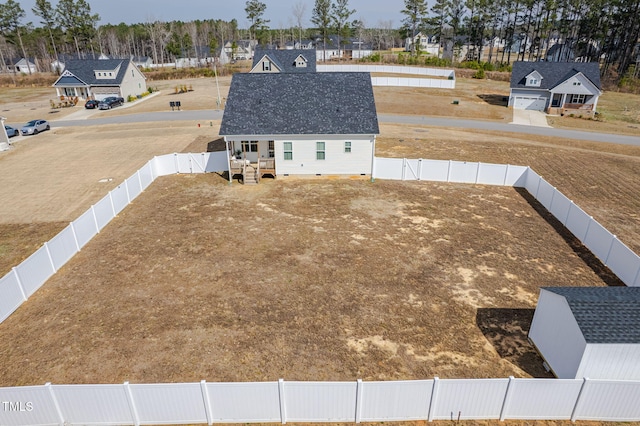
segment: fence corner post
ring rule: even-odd
[[[207,424],[210,426],[213,424],[211,401],[209,395],[208,390],[206,384],[206,380],[201,380],[200,384],[201,386],[202,395],[205,408],[205,411],[207,419]]]
[[[140,426],[140,422],[138,413],[136,408],[135,403],[129,382],[125,381],[123,385],[125,389],[125,391],[130,408],[134,423],[135,426]]]

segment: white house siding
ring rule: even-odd
[[[338,138],[334,135],[330,137],[316,136],[309,139],[275,139],[276,172],[278,176],[291,175],[371,175],[371,170],[374,145],[374,135],[366,136],[360,135],[352,137],[348,136]],[[316,142],[325,142],[325,160],[316,160]],[[292,142],[293,150],[293,160],[284,160],[284,142]],[[351,153],[345,153],[345,141],[351,142]]]
[[[139,69],[131,62],[129,62],[120,89],[121,96],[126,100],[128,96],[136,96],[141,94],[147,90],[145,77]]]
[[[576,378],[583,354],[587,345],[568,304],[564,297],[542,289],[539,298],[530,329],[529,337],[558,378],[563,379],[572,379]]]
[[[516,109],[533,109],[542,111],[549,105],[549,92],[545,90],[525,89],[511,89],[511,92],[508,105],[513,107]]]
[[[557,93],[566,95],[563,98],[563,103],[570,103],[570,94],[582,95],[581,94],[587,95],[587,99],[584,104],[589,105],[593,105],[593,111],[596,110],[597,103],[600,92],[583,74],[577,74],[561,84],[553,88],[551,92],[552,96]]]
[[[587,344],[586,349],[576,375],[576,378],[587,377],[591,379],[633,380],[640,380],[640,344]]]

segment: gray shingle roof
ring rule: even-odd
[[[278,135],[317,134],[325,135],[340,134],[379,134],[379,129],[370,75],[366,73],[279,73],[275,74],[261,73],[253,74],[234,74],[221,125],[220,135]]]
[[[316,58],[315,51],[311,50],[297,49],[282,50],[264,49],[257,49],[254,54],[252,68],[256,66],[259,61],[266,55],[281,69],[281,72],[293,73],[312,72],[316,72]],[[307,66],[303,68],[295,67],[295,61],[301,54],[307,61]]]
[[[91,86],[110,86],[119,85],[123,80],[129,61],[130,60],[118,59],[106,59],[104,60],[73,60],[65,63],[65,70],[71,73],[83,82]],[[102,79],[98,80],[95,76],[94,70],[104,71],[115,70],[121,64],[119,71],[113,79]],[[69,77],[62,76],[53,86],[58,86],[67,84],[71,81]]]
[[[538,71],[543,78],[539,89],[544,89],[549,90],[576,74],[580,72],[586,76],[600,91],[601,89],[600,76],[598,63],[560,62],[524,62],[520,61],[513,64],[510,85],[511,88],[527,88],[526,84],[526,76],[535,70]]]
[[[587,343],[640,343],[640,287],[547,287],[546,290],[565,297]]]

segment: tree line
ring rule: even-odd
[[[8,59],[17,57],[36,58],[45,64],[63,54],[89,58],[105,54],[113,57],[150,56],[155,64],[170,62],[181,56],[201,58],[205,54],[209,55],[227,41],[251,39],[263,44],[281,44],[309,39],[325,42],[331,34],[340,40],[355,37],[372,44],[375,50],[383,50],[401,46],[405,38],[414,36],[419,32],[433,36],[441,46],[467,52],[461,60],[490,64],[509,64],[516,60],[536,61],[549,59],[565,61],[600,61],[602,73],[620,81],[624,76],[639,77],[640,0],[433,0],[431,8],[426,0],[405,0],[401,12],[404,18],[398,27],[389,19],[370,24],[352,18],[357,11],[349,6],[349,0],[331,0],[297,1],[292,7],[289,28],[269,28],[269,20],[263,19],[268,5],[260,0],[246,0],[245,11],[249,28],[240,28],[236,20],[209,19],[186,22],[177,21],[165,22],[151,19],[144,23],[98,25],[100,17],[92,12],[87,0],[59,0],[55,8],[49,0],[37,0],[32,12],[39,18],[39,25],[24,21],[26,14],[17,0],[6,0],[0,7],[0,62],[5,71]],[[421,45],[413,43],[411,47],[411,55],[421,55]],[[311,22],[314,27],[306,27],[305,22]]]

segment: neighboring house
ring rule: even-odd
[[[575,60],[575,55],[573,50],[568,44],[564,43],[556,43],[549,48],[546,52],[546,61],[551,62],[571,62]]]
[[[21,58],[13,63],[13,68],[16,73],[32,74],[38,72],[35,64],[29,60],[24,58]]]
[[[599,67],[596,63],[554,62],[515,62],[513,65],[510,85],[511,89],[508,105],[516,109],[523,109],[544,111],[550,114],[572,114],[584,116],[590,116],[595,113],[598,99],[602,93],[600,80]]]
[[[285,73],[316,72],[316,58],[314,52],[306,50],[263,50],[259,48],[255,51],[251,73]]]
[[[314,49],[314,44],[313,40],[309,39],[305,39],[303,40],[299,40],[286,42],[285,45],[285,49],[289,50],[296,49],[303,49],[307,50],[310,49]]]
[[[151,68],[153,63],[153,61],[151,57],[147,56],[133,56],[132,55],[131,60],[136,67],[141,68]]]
[[[225,42],[224,47],[225,52],[231,60],[249,60],[253,59],[255,49],[258,44],[256,40],[239,40],[237,41],[229,41]]]
[[[580,379],[584,377],[595,379],[640,380],[640,287],[557,287],[555,288],[542,288],[529,333],[529,337],[553,373],[560,379]]]
[[[147,90],[145,77],[139,69],[129,59],[110,59],[108,60],[86,60],[70,61],[66,63],[66,68],[53,85],[56,89],[57,96],[76,97],[83,99],[93,99],[100,100],[110,96],[118,96],[126,99],[130,96],[138,96]]]
[[[241,172],[245,183],[259,180],[266,173],[274,176],[305,175],[310,176],[331,175],[371,175],[375,148],[375,140],[379,131],[370,73],[248,73],[233,75],[219,134],[224,136],[230,155],[239,154],[240,159],[231,157],[231,176]]]
[[[405,51],[409,52],[413,50],[414,47],[421,52],[424,53],[430,54],[435,56],[439,55],[440,49],[440,44],[437,36],[433,35],[427,35],[419,31],[414,37],[407,37],[405,40]]]
[[[369,56],[373,53],[372,45],[356,38],[341,38],[336,35],[329,35],[325,44],[320,38],[316,42],[316,57],[317,61],[330,60],[342,58],[350,59],[348,58],[357,59]]]

